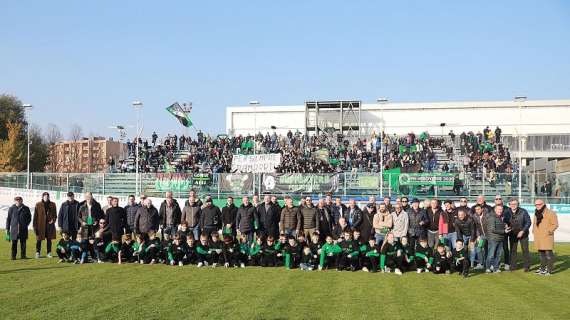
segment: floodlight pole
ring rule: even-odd
[[[527,98],[526,96],[515,96],[514,99],[516,103],[517,101],[519,114],[518,127],[518,143],[519,147],[518,154],[518,160],[519,164],[518,169],[518,199],[519,203],[522,203],[522,135],[521,131],[522,115],[522,105]]]
[[[383,148],[384,150],[383,141],[383,136],[385,123],[384,112],[384,105],[388,103],[388,99],[386,98],[378,98],[377,101],[379,103],[381,111],[382,117],[381,123],[380,142],[381,140],[380,147],[380,157],[381,155],[380,164],[380,196],[383,196],[384,182],[383,182],[384,160],[384,155]]]
[[[26,185],[27,189],[31,189],[31,185],[30,164],[30,147],[31,143],[30,138],[30,127],[31,117],[28,116],[28,114],[27,110],[31,110],[33,105],[29,104],[23,104],[22,106],[24,109],[27,127],[27,172]]]
[[[135,152],[136,152],[135,157],[135,175],[136,173],[135,182],[135,195],[138,196],[140,190],[139,185],[140,181],[139,172],[140,163],[139,150],[139,140],[141,135],[140,130],[140,112],[143,106],[143,103],[139,101],[134,101],[133,100],[132,105],[135,110],[137,119],[137,123],[136,124],[137,130]]]

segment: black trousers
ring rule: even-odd
[[[364,257],[363,260],[363,265],[367,267],[370,271],[375,272],[377,272],[378,268],[379,261],[379,257],[369,256],[371,257]]]
[[[21,257],[21,258],[25,258],[26,256],[26,239],[14,239],[16,240],[12,240],[11,251],[11,255],[13,259],[15,259],[17,254],[17,246],[18,240],[20,241]]]
[[[323,269],[332,269],[337,268],[339,255],[335,254],[336,255],[329,256],[325,256],[325,259]]]
[[[45,239],[46,243],[47,253],[51,253],[52,247],[52,243],[51,239]],[[36,243],[36,252],[39,253],[41,252],[42,242],[42,240],[37,240]]]
[[[466,258],[465,258],[462,260],[457,262],[454,266],[454,270],[463,275],[468,275],[470,266],[470,263],[468,259]]]
[[[441,274],[446,272],[447,271],[451,271],[451,267],[449,262],[447,261],[441,261],[443,262],[435,263],[435,265],[433,267],[433,272],[437,274]],[[440,268],[439,269],[439,270],[436,269]]]
[[[262,254],[261,261],[261,265],[264,267],[273,267],[278,266],[276,253],[271,253],[273,254]]]
[[[338,262],[338,268],[341,269],[351,268],[354,269],[358,268],[359,261],[359,257],[357,255],[350,258],[349,258],[347,254],[340,254]]]
[[[514,235],[509,235],[510,253],[511,270],[515,270],[517,267],[517,247],[520,242],[521,249],[523,256],[523,265],[526,270],[530,268],[531,261],[529,249],[529,241],[528,237],[523,238],[521,239],[517,238],[516,234],[512,234]]]
[[[540,268],[547,271],[548,272],[553,272],[554,266],[555,258],[554,254],[552,250],[539,250],[540,264]]]
[[[505,238],[503,242],[503,246],[504,262],[506,265],[510,265],[511,263],[510,253],[509,242],[509,235],[507,234],[504,236]]]

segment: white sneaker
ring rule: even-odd
[[[103,263],[103,261],[99,259],[98,258],[97,263],[99,263],[99,264]]]
[[[369,272],[368,268],[364,267],[362,269],[363,272]]]
[[[216,268],[218,264],[217,263],[213,263],[212,268]]]
[[[36,252],[35,257],[37,259],[41,258],[40,257],[40,253],[38,252]]]
[[[499,273],[502,271],[500,269],[496,269],[498,270],[494,271],[494,273]]]
[[[173,259],[170,263],[171,266],[174,266],[175,265],[175,261]]]
[[[492,273],[491,269],[486,269],[485,273]]]
[[[144,264],[144,261],[142,260],[138,262],[140,263],[138,264]]]
[[[203,265],[207,267],[208,265],[209,267],[209,264],[206,260]]]
[[[229,268],[229,263],[226,262],[224,265],[225,268]]]
[[[178,266],[182,267],[183,266],[183,262],[181,261],[179,261]]]
[[[449,275],[450,273],[449,269],[448,271],[447,269],[445,272],[446,275]]]
[[[394,272],[396,275],[402,275],[402,273],[400,269],[396,268]]]
[[[201,262],[199,262],[197,266],[197,268],[201,268],[204,264]]]
[[[386,273],[390,273],[391,271],[392,270],[388,267],[385,267],[385,271]]]
[[[48,253],[47,256],[47,258],[52,258],[52,254],[50,253]]]
[[[64,260],[63,259],[59,259],[58,262],[58,263],[62,263]]]
[[[417,268],[417,272],[418,274],[422,273],[422,269],[421,268]]]
[[[245,264],[244,263],[240,263],[240,268],[245,268]]]
[[[478,270],[484,270],[484,266],[481,264],[479,264],[473,269]]]
[[[504,266],[504,270],[506,271],[510,271],[510,265],[506,264]]]
[[[151,264],[155,264],[156,262],[155,258],[154,260],[153,258],[150,263]]]

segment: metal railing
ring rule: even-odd
[[[500,193],[506,199],[519,196],[518,182],[519,178],[517,174],[488,174],[484,173],[452,174],[437,173],[427,174],[384,173],[383,190],[380,189],[380,174],[347,172],[335,174],[147,174],[140,174],[141,188],[143,193],[149,196],[163,196],[165,191],[173,191],[176,197],[186,197],[190,189],[195,189],[200,195],[209,194],[216,198],[222,198],[229,195],[236,196],[258,194],[269,194],[298,196],[323,196],[330,193],[336,196],[360,198],[364,199],[370,195],[395,197],[405,195],[418,198],[435,197],[447,199],[457,199],[464,196],[473,201],[479,194],[490,198]],[[78,193],[87,192],[125,196],[135,193],[135,173],[64,174],[56,173],[31,173],[31,189],[65,192],[70,191]],[[525,172],[522,176],[520,198],[526,203],[532,202],[536,197],[547,198],[550,203],[570,204],[570,175],[547,175],[543,173]],[[26,173],[0,173],[0,187],[27,189]]]

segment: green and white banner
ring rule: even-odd
[[[192,122],[190,118],[189,112],[184,110],[178,103],[177,101],[170,106],[166,108],[167,111],[177,118],[182,125],[186,127],[191,127],[193,123]]]
[[[399,185],[410,186],[454,186],[454,179],[455,175],[448,173],[400,173],[398,181]]]

